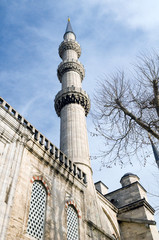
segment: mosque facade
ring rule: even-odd
[[[55,98],[55,110],[60,119],[60,150],[51,142],[8,103],[0,96],[0,199],[0,240],[92,240],[139,240],[143,239],[150,240],[158,240],[159,236],[154,217],[154,209],[148,202],[145,188],[139,183],[139,177],[134,174],[130,173],[125,174],[121,179],[121,188],[109,193],[106,185],[100,181],[94,184],[92,177],[92,170],[90,161],[86,122],[86,117],[90,109],[90,101],[88,95],[82,88],[82,83],[85,73],[83,65],[78,60],[81,54],[81,48],[77,41],[69,20],[68,21],[63,41],[59,47],[59,55],[62,61],[58,67],[58,78],[61,84],[61,89],[57,94]]]

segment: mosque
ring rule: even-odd
[[[86,122],[86,117],[90,109],[90,101],[88,95],[82,88],[82,83],[85,73],[83,65],[78,60],[81,54],[81,50],[80,46],[76,40],[76,36],[72,29],[69,19],[67,25],[63,40],[59,47],[59,55],[62,61],[58,67],[57,74],[62,87],[55,97],[55,110],[60,119],[60,150],[51,142],[8,103],[0,96],[0,199],[0,240],[116,240],[140,240],[144,239],[149,240],[159,240],[159,236],[154,217],[154,209],[148,202],[145,188],[140,184],[138,175],[127,173],[121,178],[121,188],[109,193],[107,187],[103,182],[99,181],[94,184],[92,177],[92,170],[90,162]]]

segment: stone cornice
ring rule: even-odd
[[[67,60],[64,61],[60,63],[60,65],[58,67],[57,74],[60,82],[62,81],[62,77],[64,73],[70,71],[74,71],[78,73],[79,73],[80,77],[81,77],[81,81],[82,81],[85,75],[85,73],[83,65],[77,60],[71,60],[71,61],[67,59]]]
[[[135,218],[121,217],[117,217],[118,222],[123,222],[132,223],[145,224],[152,225],[156,225],[156,222],[152,220],[144,219]]]
[[[51,144],[51,150],[41,142],[39,142],[39,139],[32,138],[27,143],[26,148],[34,155],[44,164],[48,166],[52,169],[56,170],[55,173],[62,175],[65,179],[66,181],[70,181],[71,183],[76,185],[79,189],[83,189],[83,187],[86,187],[87,183],[86,174],[79,168],[69,159],[68,159],[66,155],[58,149],[58,148]]]
[[[76,41],[70,40],[65,40],[60,44],[59,49],[59,54],[62,59],[63,52],[70,49],[76,51],[76,52],[78,56],[78,58],[79,58],[81,54],[81,50],[80,46]]]
[[[66,105],[69,104],[74,103],[79,104],[83,107],[85,111],[85,113],[86,117],[90,109],[90,101],[88,96],[85,91],[84,91],[80,88],[76,88],[72,86],[60,91],[56,96],[55,99],[55,109],[58,116],[60,116],[61,109]]]
[[[154,210],[148,202],[143,198],[143,199],[137,201],[129,204],[125,206],[118,208],[119,212],[118,210],[118,214],[122,214],[121,213],[130,211],[143,206],[148,210],[154,215],[155,210]]]

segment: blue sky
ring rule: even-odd
[[[65,1],[63,0],[56,1],[44,0],[1,0],[0,3],[0,76],[1,96],[56,145],[59,146],[59,126],[60,120],[57,116],[54,109],[54,97],[61,87],[56,75],[57,67],[61,60],[58,54],[58,47],[63,39],[63,35],[65,31],[68,16],[70,16],[73,29],[82,48],[82,53],[80,60],[85,67],[86,71],[86,75],[83,84],[83,89],[87,91],[92,101],[92,110],[93,108],[93,95],[100,79],[105,75],[113,73],[118,68],[127,71],[136,60],[136,56],[143,52],[151,51],[152,49],[159,50],[159,19],[158,15],[159,9],[159,4],[158,0],[126,0],[80,0],[82,1],[72,0]],[[134,167],[128,166],[121,169],[119,165],[109,169],[104,168],[99,172],[100,163],[96,161],[92,161],[92,165],[94,173],[94,181],[102,180],[108,186],[110,191],[120,187],[120,178],[127,172],[132,172],[137,174],[140,178],[141,182],[147,190],[157,194],[159,184],[157,180],[159,177],[158,170],[154,164],[153,156],[151,155],[145,168],[133,158]],[[90,154],[93,155],[100,149],[101,142],[89,136],[90,150]],[[91,115],[87,117],[88,126],[88,132],[93,130]],[[148,197],[153,206],[158,205],[158,198]],[[147,150],[151,153],[151,147]]]

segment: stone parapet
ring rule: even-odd
[[[85,111],[85,113],[86,117],[89,112],[90,108],[90,101],[88,96],[85,91],[82,90],[82,88],[77,88],[73,86],[72,87],[68,87],[63,90],[59,91],[55,98],[55,109],[58,116],[60,116],[61,109],[66,105],[69,104],[74,103],[79,104],[83,107]]]
[[[68,40],[65,40],[60,44],[59,49],[59,56],[62,58],[64,51],[72,49],[71,50],[77,51],[76,52],[78,56],[78,58],[79,58],[81,54],[81,50],[80,45],[75,41],[70,39],[66,39]]]
[[[54,168],[55,164],[60,166],[68,172],[79,181],[83,184],[86,185],[87,183],[86,174],[69,159],[67,157],[64,153],[53,144],[42,134],[34,127],[23,117],[13,108],[2,98],[0,96],[0,107],[3,111],[0,111],[0,120],[3,121],[6,117],[6,113],[8,113],[10,117],[11,117],[17,121],[14,122],[18,122],[20,124],[21,128],[18,125],[18,129],[20,132],[20,128],[21,129],[21,133],[25,132],[27,132],[22,129],[28,130],[28,134],[30,134],[31,138],[27,143],[28,148],[33,152],[36,152],[37,156],[38,154],[40,158],[40,160],[45,160],[45,162],[50,164],[50,166]],[[8,124],[12,124],[13,122],[9,121],[8,120]],[[37,148],[37,152],[36,151]]]
[[[117,207],[119,208],[124,206],[128,204],[132,204],[132,203],[144,198],[147,199],[146,192],[146,191],[138,181],[137,182],[133,182],[133,183],[116,190],[105,195],[106,198],[110,201]]]
[[[85,75],[85,71],[83,65],[77,60],[72,59],[70,62],[70,59],[66,59],[66,60],[60,63],[58,67],[57,74],[60,82],[62,82],[62,77],[64,73],[70,71],[74,71],[78,73],[79,73],[80,77],[81,77],[81,81],[82,81]]]

